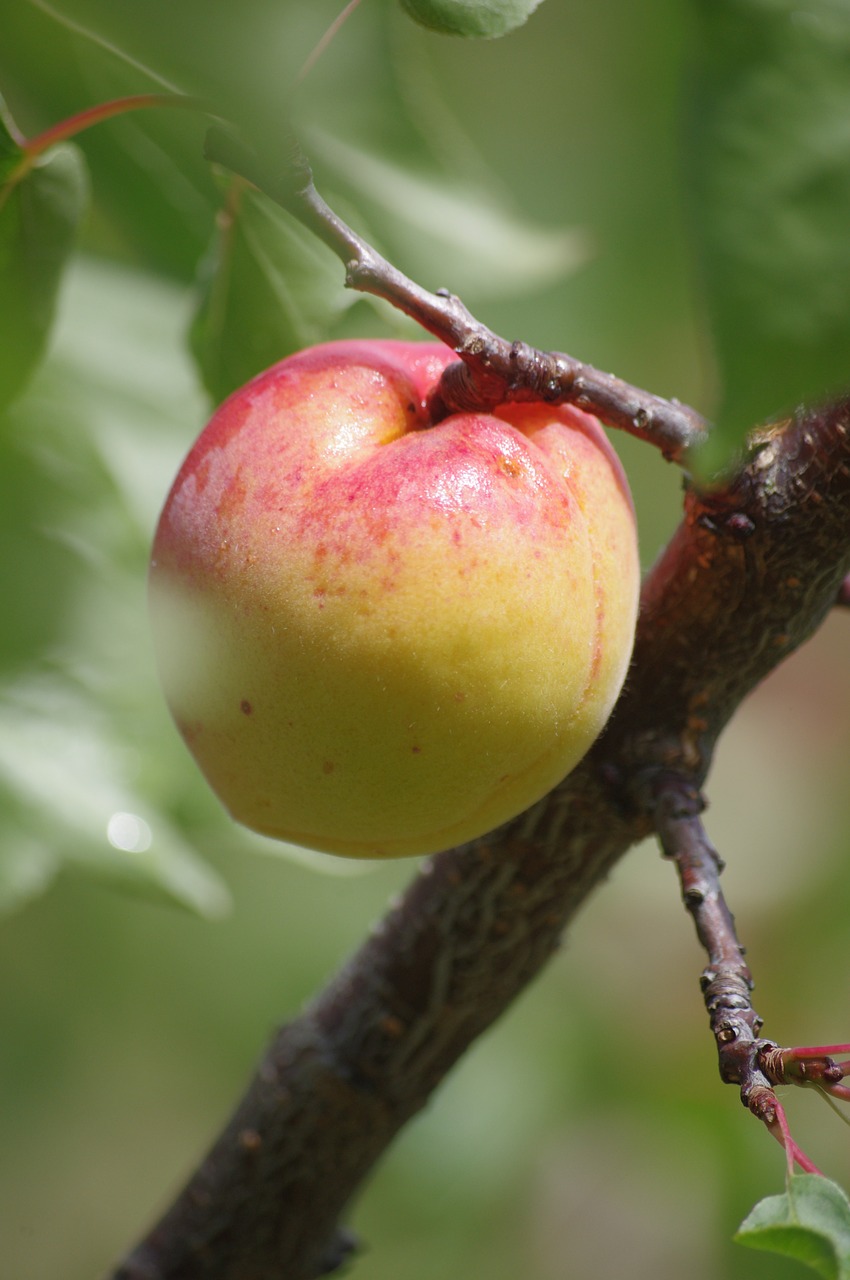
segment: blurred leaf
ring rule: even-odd
[[[801,1261],[826,1280],[850,1280],[850,1202],[839,1187],[822,1176],[805,1174],[790,1177],[786,1194],[764,1199],[755,1207],[741,1226],[736,1236],[737,1241],[749,1247],[774,1253]]]
[[[139,811],[138,800],[127,780],[134,768],[134,752],[122,735],[71,682],[56,677],[8,686],[0,691],[0,794],[4,793],[5,807],[25,825],[27,835],[22,845],[16,845],[13,832],[7,832],[0,858],[0,906],[15,905],[25,890],[44,886],[51,870],[73,864],[111,883],[164,897],[206,916],[219,916],[228,906],[229,896],[216,875],[185,846],[161,815]]]
[[[476,37],[496,37],[504,35],[524,24],[542,0],[401,0],[402,6],[408,14],[425,27],[446,34]]]
[[[793,409],[797,403],[850,385],[850,5],[846,0],[816,0],[802,7],[796,0],[700,0],[698,41],[699,75],[691,123],[688,190],[691,216],[701,254],[705,288],[713,319],[722,386],[718,449],[733,447],[751,425]]]
[[[237,120],[242,125],[257,124],[272,125],[291,90],[293,78],[303,59],[300,49],[304,36],[304,10],[316,6],[316,0],[283,0],[274,6],[253,0],[238,6],[204,0],[144,0],[140,3],[117,5],[107,0],[30,0],[30,4],[75,39],[73,47],[94,65],[113,68],[124,87],[108,92],[107,97],[156,85],[167,90],[200,97],[225,118]],[[273,112],[268,108],[269,91],[278,94]],[[305,55],[315,41],[308,33]]]
[[[23,906],[25,902],[43,892],[48,886],[59,868],[59,861],[54,853],[32,837],[26,830],[16,830],[8,820],[3,823],[5,843],[0,859],[0,915],[6,914]]]
[[[0,182],[3,189],[23,155],[23,150],[21,145],[13,135],[14,126],[5,103],[0,97]]]
[[[54,315],[58,290],[87,203],[88,187],[84,162],[77,148],[69,145],[57,146],[38,158],[22,177],[14,177],[25,154],[13,136],[0,99],[0,407],[10,403],[23,389],[44,353]]]
[[[294,351],[328,338],[338,320],[358,299],[358,295],[345,289],[343,268],[336,258],[309,232],[271,202],[237,183],[229,191],[229,207],[221,217],[215,248],[206,267],[201,302],[191,329],[191,346],[207,388],[217,402],[259,372]]]
[[[206,916],[218,916],[228,907],[228,891],[180,832],[187,812],[207,802],[203,783],[190,768],[157,689],[147,625],[145,581],[149,542],[156,514],[180,456],[206,411],[180,343],[187,312],[187,295],[156,280],[79,259],[70,270],[51,356],[9,416],[0,446],[3,477],[11,467],[11,517],[0,529],[14,560],[2,578],[6,616],[0,647],[0,909],[8,910],[46,886],[66,866],[122,888],[175,903]]]
[[[453,293],[475,293],[479,299],[533,290],[544,283],[550,284],[576,271],[589,257],[589,241],[580,231],[570,229],[546,230],[525,221],[491,189],[480,189],[433,171],[416,172],[312,129],[309,133],[309,146],[349,185],[359,208],[374,208],[382,230],[409,272],[430,288],[436,283],[425,279],[439,262],[440,278],[436,285],[450,284]]]

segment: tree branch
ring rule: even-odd
[[[659,827],[669,843],[683,843],[670,833],[682,822],[694,856],[712,859],[686,805],[681,815],[664,784],[673,776],[692,809],[706,777],[718,736],[741,701],[767,673],[815,631],[834,604],[850,565],[850,403],[843,401],[761,434],[741,470],[719,490],[687,493],[683,523],[645,583],[631,675],[607,729],[577,769],[542,802],[485,839],[427,860],[407,891],[350,961],[303,1013],[278,1032],[230,1123],[162,1220],[113,1273],[113,1280],[309,1280],[327,1273],[351,1245],[339,1224],[352,1197],[400,1128],[421,1108],[461,1054],[504,1010],[558,948],[565,927],[593,888],[630,846]],[[734,941],[727,956],[744,989],[749,980]]]
[[[752,1056],[744,1046],[755,1045],[763,1022],[751,1005],[752,975],[744,960],[744,949],[739,943],[733,918],[718,882],[723,864],[707,837],[700,816],[704,803],[700,794],[676,776],[658,780],[656,806],[657,830],[665,855],[675,862],[679,873],[683,899],[694,920],[699,940],[708,954],[708,964],[703,973],[701,983],[712,1031],[717,1042],[721,1077],[726,1082],[740,1083],[750,1068]]]
[[[752,976],[744,960],[744,950],[737,937],[734,920],[718,882],[723,863],[709,841],[699,815],[705,805],[701,795],[676,775],[658,779],[656,791],[656,824],[664,854],[675,862],[680,878],[683,899],[694,920],[699,940],[708,954],[708,963],[701,976],[701,987],[717,1048],[721,1080],[739,1085],[743,1103],[770,1127],[776,1122],[776,1099],[772,1081],[761,1069],[761,1051],[777,1049],[775,1043],[758,1038],[763,1022],[751,1004]]]
[[[737,935],[734,920],[720,887],[719,878],[724,865],[707,837],[700,815],[705,805],[702,796],[681,777],[669,775],[655,779],[655,806],[657,831],[665,855],[675,862],[679,874],[683,899],[694,920],[699,940],[707,952],[709,963],[702,973],[701,986],[717,1048],[721,1080],[740,1086],[740,1099],[785,1148],[789,1174],[797,1164],[806,1172],[821,1173],[792,1139],[786,1117],[774,1089],[778,1085],[815,1086],[825,1095],[850,1101],[850,1091],[842,1082],[850,1070],[850,1062],[837,1063],[832,1055],[850,1053],[848,1044],[782,1049],[775,1041],[760,1038],[762,1020],[751,1004],[753,980]]]
[[[310,167],[295,137],[289,135],[287,163],[271,172],[231,131],[215,125],[206,135],[206,158],[251,182],[305,225],[336,254],[346,269],[346,286],[384,298],[457,353],[462,363],[446,369],[431,416],[435,419],[452,411],[487,410],[509,401],[541,401],[553,404],[569,403],[598,416],[607,425],[621,429],[658,447],[667,459],[682,462],[688,452],[706,441],[706,424],[697,412],[675,400],[664,400],[562,353],[544,353],[524,343],[506,341],[477,321],[458,298],[445,290],[430,294],[382,257],[332,210],[316,189]]]

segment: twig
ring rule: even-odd
[[[700,815],[705,803],[689,779],[676,775],[663,775],[654,781],[657,833],[665,855],[674,862],[679,875],[683,900],[692,916],[700,942],[708,955],[708,964],[701,975],[700,984],[717,1048],[721,1078],[727,1083],[739,1083],[743,1102],[764,1120],[773,1104],[761,1091],[771,1091],[771,1083],[760,1069],[758,1055],[763,1042],[758,1037],[763,1025],[750,1000],[754,980],[744,959],[744,950],[737,937],[734,921],[718,881],[724,865],[707,837]]]
[[[679,875],[683,900],[694,920],[698,938],[708,955],[708,964],[701,975],[701,988],[716,1044],[722,1081],[739,1085],[741,1100],[785,1149],[790,1174],[795,1164],[810,1174],[821,1172],[791,1137],[786,1114],[775,1093],[775,1086],[792,1084],[816,1088],[831,1104],[833,1098],[847,1098],[850,1093],[841,1082],[850,1069],[850,1063],[838,1064],[832,1055],[850,1052],[848,1044],[783,1049],[775,1042],[761,1037],[762,1021],[752,1005],[753,976],[744,960],[745,951],[738,939],[735,924],[718,881],[724,865],[708,838],[700,816],[705,804],[697,789],[683,776],[659,775],[653,785],[657,832],[665,856],[675,863]]]
[[[345,265],[347,287],[383,298],[456,352],[463,363],[447,367],[431,414],[436,418],[451,411],[488,410],[508,401],[535,400],[555,404],[571,404],[598,416],[601,420],[657,446],[666,458],[679,462],[707,438],[706,424],[697,412],[675,400],[662,399],[562,353],[544,353],[526,344],[505,340],[476,320],[457,297],[442,289],[433,294],[416,284],[380,255],[330,208],[315,187],[310,166],[293,135],[289,135],[287,161],[274,173],[230,131],[215,125],[206,136],[206,158],[251,182],[316,234]]]

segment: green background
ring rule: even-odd
[[[197,275],[222,193],[199,157],[203,125],[183,113],[152,113],[107,124],[81,138],[94,194],[81,245],[65,283],[48,361],[0,422],[0,896],[0,1257],[14,1280],[86,1280],[103,1272],[168,1201],[230,1110],[275,1024],[294,1013],[352,950],[413,870],[411,863],[371,867],[285,850],[233,828],[205,789],[169,721],[154,678],[144,601],[145,558],[158,509],[179,461],[210,410],[186,340],[206,279]],[[719,212],[705,199],[713,169],[694,164],[695,69],[706,64],[702,11],[665,0],[544,3],[526,27],[503,41],[469,43],[423,32],[387,2],[364,0],[301,91],[294,112],[324,193],[423,285],[452,287],[497,332],[571,353],[712,415],[723,410],[719,372],[733,326],[709,328],[729,299],[701,286]],[[352,1212],[367,1249],[355,1273],[376,1280],[479,1276],[497,1280],[792,1278],[801,1267],[733,1246],[730,1236],[757,1198],[782,1189],[783,1154],[718,1079],[697,980],[703,962],[669,868],[649,845],[634,850],[581,914],[559,959],[466,1059],[429,1108],[403,1135]],[[838,615],[751,698],[723,739],[710,787],[709,832],[729,864],[724,880],[757,980],[767,1034],[800,1044],[846,1038],[846,929],[850,874],[848,619]],[[227,5],[206,0],[68,0],[61,12],[186,90],[208,94],[273,150],[288,83],[340,6],[323,0]],[[250,229],[231,324],[203,349],[208,382],[223,386],[268,352],[340,332],[394,331],[383,309],[339,302],[339,270],[287,226],[264,227],[262,209]],[[157,87],[140,71],[20,0],[11,0],[0,45],[0,88],[25,135],[103,98]],[[633,484],[647,566],[676,522],[682,479],[647,447],[617,439]],[[805,1093],[787,1099],[795,1138],[828,1174],[850,1182],[846,1135],[826,1108]],[[105,836],[112,814],[136,814],[153,833],[150,848],[116,850]]]

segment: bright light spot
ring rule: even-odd
[[[111,845],[120,850],[131,853],[141,853],[150,848],[152,841],[152,831],[148,824],[137,815],[126,812],[115,812],[107,823],[107,837]]]

